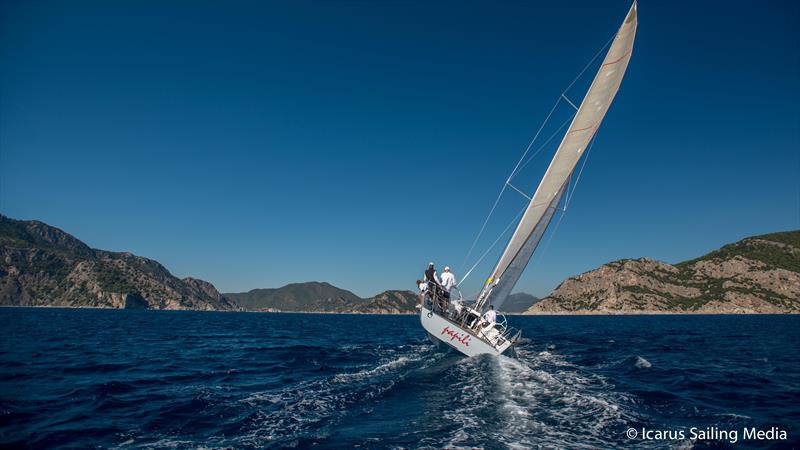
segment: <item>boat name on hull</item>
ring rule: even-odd
[[[471,337],[468,333],[460,333],[454,330],[449,329],[449,327],[445,326],[440,335],[446,335],[450,336],[450,341],[456,341],[468,347]]]

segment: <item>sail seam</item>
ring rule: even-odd
[[[572,113],[569,118],[562,123],[559,127],[534,153],[534,154],[529,157],[524,164],[520,167],[519,171],[523,170],[541,151],[545,149],[548,144],[558,135],[564,127],[571,122],[577,113]]]
[[[631,51],[630,50],[616,60],[606,63],[602,64],[601,67],[601,68],[606,66],[615,64],[619,62],[623,59],[630,55]]]

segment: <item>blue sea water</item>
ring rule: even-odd
[[[468,448],[628,448],[632,446],[658,448],[800,448],[800,316],[510,317],[511,325],[523,328],[525,339],[518,347],[516,357],[464,357],[437,349],[427,339],[416,316],[333,315],[0,308],[0,447],[136,448]],[[775,426],[787,433],[787,440],[743,441],[742,428],[769,430]],[[628,428],[640,431],[684,430],[687,437],[664,440],[628,439]],[[691,438],[690,429],[738,430],[738,441]]]

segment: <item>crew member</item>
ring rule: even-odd
[[[428,268],[424,273],[425,281],[429,283],[432,283],[436,285],[440,284],[439,276],[435,269],[433,262],[430,262]]]
[[[457,283],[454,275],[450,271],[449,266],[446,266],[442,275],[441,276],[441,284],[444,289],[449,294],[453,287],[455,287]]]
[[[488,310],[483,315],[482,319],[484,322],[484,326],[492,325],[492,324],[496,323],[496,313],[494,309],[493,305],[490,305]]]
[[[428,288],[436,310],[443,311],[446,306],[444,297],[445,295],[440,282],[439,276],[435,269],[434,263],[430,262],[427,269],[424,273],[424,281],[428,283]]]
[[[416,280],[416,283],[419,289],[420,294],[419,292],[420,305],[424,304],[424,300],[426,296],[428,293],[428,283],[421,280]]]

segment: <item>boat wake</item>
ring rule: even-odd
[[[297,380],[287,377],[285,383],[270,383],[268,389],[253,390],[245,395],[234,395],[222,389],[202,392],[204,414],[227,418],[214,435],[204,440],[206,444],[244,448],[291,447],[341,448],[348,447],[376,448],[388,440],[406,448],[528,448],[540,446],[571,448],[609,448],[617,445],[628,424],[635,420],[629,400],[604,377],[589,372],[552,351],[536,351],[527,344],[517,348],[516,358],[488,355],[469,358],[439,350],[433,345],[423,341],[412,345],[351,348],[326,355],[322,360],[348,360],[337,368],[320,364],[317,369]],[[185,447],[189,443],[176,434],[136,434],[119,446]],[[394,420],[397,415],[414,418],[411,423]],[[319,350],[303,349],[311,358]]]
[[[545,351],[539,353],[517,348],[517,359],[502,356],[465,359],[458,367],[465,377],[463,388],[466,395],[464,407],[449,411],[446,417],[459,424],[458,430],[450,436],[446,446],[466,448],[493,442],[499,447],[514,448],[529,448],[543,445],[547,446],[573,448],[595,448],[612,446],[633,416],[624,406],[629,400],[623,395],[613,391],[613,386],[603,377],[587,373],[558,355]]]
[[[353,370],[338,373],[299,383],[280,390],[253,394],[241,401],[257,411],[250,425],[250,432],[241,438],[240,444],[254,447],[275,446],[300,446],[322,441],[333,436],[336,428],[344,423],[359,410],[370,410],[372,403],[405,379],[412,370],[423,370],[442,358],[444,354],[434,351],[434,346],[429,344],[402,346],[399,350],[389,349],[382,350],[379,364],[365,364]]]
[[[236,445],[244,447],[301,447],[312,445],[323,448],[332,443],[369,447],[380,446],[382,433],[413,448],[527,448],[539,446],[578,448],[613,447],[634,416],[625,405],[630,401],[622,394],[614,391],[610,382],[601,376],[586,372],[556,353],[519,348],[516,358],[486,355],[468,358],[437,350],[430,343],[377,350],[376,361],[287,386],[281,389],[254,393],[239,400],[251,412],[236,432]],[[417,411],[419,419],[413,426],[394,429],[375,419],[406,408]],[[346,442],[351,430],[359,429],[362,436],[373,426],[372,438]]]

